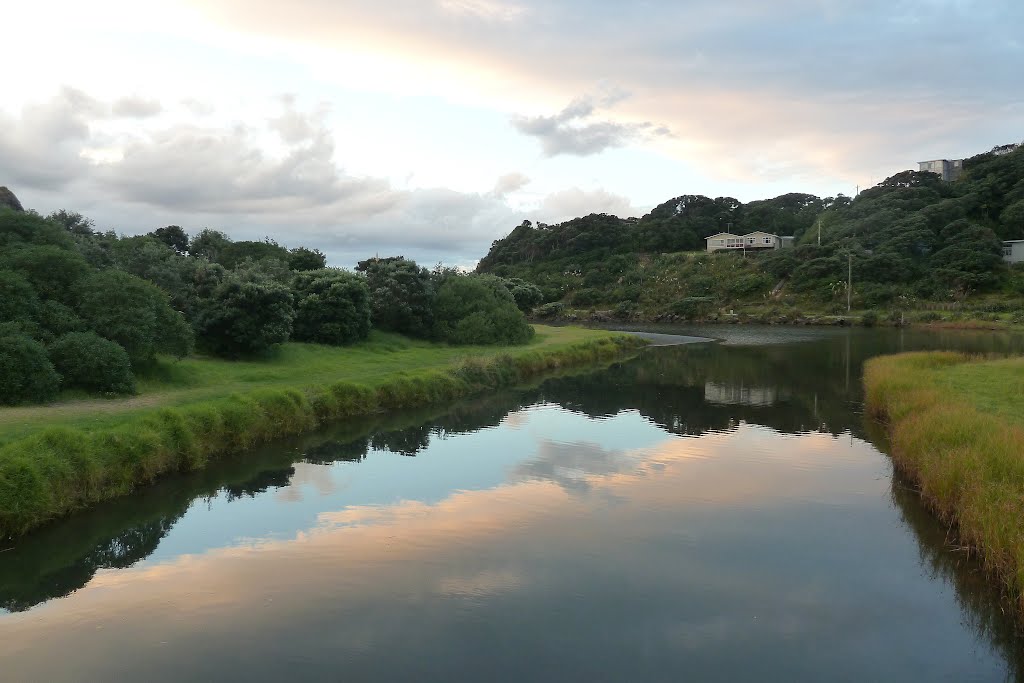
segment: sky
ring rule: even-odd
[[[348,267],[367,256],[404,255],[424,263],[471,266],[522,220],[552,223],[593,212],[637,216],[682,193],[734,197],[744,202],[792,192],[847,196],[926,159],[966,157],[1024,137],[1024,4],[1018,0],[435,0],[95,0],[35,0],[6,9],[0,59],[5,66],[0,93],[0,180],[27,206],[45,214],[61,208],[82,212],[102,229],[137,235],[173,223],[192,233],[208,226],[237,239],[273,238],[286,246],[319,247],[334,266]]]

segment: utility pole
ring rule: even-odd
[[[817,244],[820,248],[821,244],[821,230],[820,217],[817,222]]]
[[[847,298],[847,309],[848,315],[851,311],[852,279],[852,251],[848,253],[848,275]]]

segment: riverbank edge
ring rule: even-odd
[[[17,537],[38,526],[98,502],[123,496],[167,473],[201,469],[210,461],[278,438],[308,432],[328,422],[385,411],[441,403],[516,384],[560,368],[584,365],[623,357],[646,344],[634,336],[609,334],[606,338],[576,342],[555,349],[514,348],[490,359],[470,357],[455,367],[391,374],[370,385],[344,381],[279,389],[262,389],[160,410],[127,419],[116,427],[93,431],[56,426],[0,447],[0,539]]]
[[[873,358],[866,363],[864,374],[866,413],[884,423],[891,438],[891,454],[895,467],[917,485],[922,499],[938,518],[956,528],[959,544],[969,552],[977,553],[993,578],[999,583],[1012,604],[1018,620],[1024,619],[1024,429],[978,409],[969,396],[956,395],[938,381],[944,371],[966,364],[991,362],[986,359],[953,352],[917,352]]]
[[[883,327],[925,329],[1003,331],[1024,330],[1024,326],[1007,322],[968,318],[957,320],[914,320],[910,318],[896,320],[861,314],[833,315],[807,315],[795,316],[745,313],[707,317],[688,317],[671,314],[661,314],[652,316],[634,315],[623,317],[615,316],[612,311],[578,311],[556,316],[540,317],[532,315],[529,319],[531,323],[548,325],[627,324],[731,325],[764,325],[800,327],[810,326],[823,327]]]

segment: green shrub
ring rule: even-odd
[[[456,276],[446,280],[438,290],[434,306],[435,335],[440,339],[455,344],[525,343],[535,333],[517,306],[511,294],[499,283],[495,287],[495,279],[488,276]]]
[[[157,352],[166,352],[181,356],[191,347],[191,331],[178,314],[169,306],[167,294],[154,284],[136,276],[116,270],[96,272],[81,284],[79,312],[89,328],[104,337],[119,344],[127,351],[134,367],[150,362]]]
[[[879,315],[876,311],[872,310],[867,310],[861,317],[861,324],[866,327],[873,327],[877,325],[879,321]]]
[[[22,274],[10,271],[4,270],[0,272],[0,321],[8,321],[34,317],[38,310],[40,305],[38,297],[33,287]]]
[[[333,269],[323,269],[300,273],[295,277],[294,288],[297,301],[293,336],[296,340],[338,345],[346,344],[365,339],[369,335],[371,313],[368,287],[364,278],[341,270]]]
[[[564,303],[556,301],[542,305],[534,311],[534,315],[540,318],[549,318],[558,316],[564,311]]]
[[[689,320],[699,319],[704,317],[711,313],[716,307],[716,301],[710,297],[685,297],[674,302],[670,307],[670,312],[683,318]]]
[[[11,404],[30,402],[44,402],[53,399],[57,394],[60,384],[60,377],[47,356],[45,347],[37,341],[25,335],[0,336],[0,403]]]
[[[63,378],[64,386],[78,388],[93,392],[131,393],[135,390],[129,357],[123,347],[92,332],[72,332],[63,336],[50,346],[49,356],[54,365]]]
[[[204,347],[215,354],[232,357],[265,352],[276,345],[286,342],[290,337],[294,315],[293,298],[289,289],[269,281],[243,281],[233,276],[226,279],[215,288],[210,298],[200,302],[195,324],[197,336]]]

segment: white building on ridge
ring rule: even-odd
[[[761,231],[757,231],[742,235],[737,235],[730,233],[719,233],[706,238],[706,246],[708,253],[720,250],[758,250],[777,249],[792,246],[794,238],[786,236],[782,237]]]

